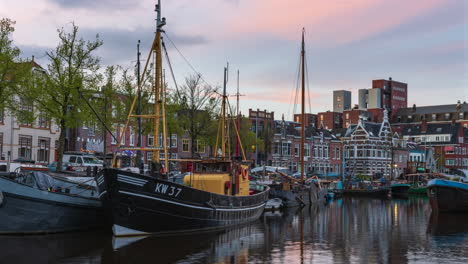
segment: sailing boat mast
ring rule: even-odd
[[[303,27],[302,34],[301,59],[301,66],[302,78],[301,82],[302,84],[301,105],[301,150],[300,154],[301,160],[301,181],[304,181],[304,158],[305,152],[304,154],[305,136],[305,49],[304,34],[305,30]]]
[[[135,96],[130,108],[124,128],[121,131],[117,147],[120,150],[135,150],[152,151],[153,154],[152,161],[158,164],[160,163],[160,151],[163,150],[165,155],[165,167],[166,173],[169,168],[167,144],[165,109],[165,86],[163,85],[162,70],[162,40],[161,36],[162,28],[166,23],[165,18],[161,18],[161,7],[160,0],[154,9],[157,13],[156,26],[156,35],[151,47],[142,75],[139,79],[138,84],[138,93],[140,93],[142,88],[141,85],[146,76],[149,63],[152,57],[154,57],[155,62],[153,94],[154,98],[154,104],[153,113],[145,115],[140,113],[134,114],[133,113],[138,97],[139,96]],[[154,120],[153,125],[154,147],[121,147],[122,141],[126,130],[132,117],[141,118],[149,118]],[[163,131],[163,137],[162,148],[159,143],[159,125],[162,121]],[[112,167],[116,167],[117,165],[116,159],[118,155],[114,155]]]
[[[162,61],[161,38],[162,27],[166,24],[165,19],[161,17],[161,2],[162,1],[158,0],[155,10],[157,12],[156,27],[156,37],[153,49],[155,53],[156,61],[155,73],[154,94],[154,112],[155,116],[154,121],[154,129],[155,147],[153,154],[152,161],[159,163],[160,161],[160,155],[159,136],[159,125],[162,116],[163,132],[163,146],[165,161],[165,169],[168,170],[169,168],[168,164],[169,156],[168,158],[167,142],[165,110],[165,92],[162,75]]]

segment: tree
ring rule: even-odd
[[[238,128],[241,143],[245,153],[248,159],[248,153],[255,153],[255,147],[260,152],[264,151],[265,147],[264,141],[262,140],[260,136],[256,135],[252,130],[252,125],[249,119],[245,117],[240,117],[240,129]],[[233,124],[231,124],[231,146],[232,144],[231,150],[235,156],[235,149],[237,137]],[[240,156],[242,151],[240,148]]]
[[[48,71],[46,75],[40,78],[37,78],[35,84],[28,87],[28,94],[30,98],[35,101],[37,106],[40,111],[45,113],[56,122],[60,129],[58,153],[58,164],[57,168],[62,168],[62,159],[65,146],[65,137],[67,128],[75,127],[77,124],[76,120],[85,121],[91,119],[90,109],[80,97],[78,87],[84,93],[86,98],[91,98],[98,90],[98,86],[101,77],[98,72],[100,65],[100,59],[93,54],[103,43],[96,34],[96,39],[92,41],[86,41],[82,38],[78,38],[78,27],[73,22],[71,32],[66,32],[64,28],[58,29],[58,34],[60,41],[57,47],[53,50],[46,52],[49,63],[47,67]]]
[[[207,85],[203,85],[201,75],[195,75],[185,78],[185,84],[180,89],[174,92],[171,101],[175,104],[167,110],[176,111],[168,114],[177,116],[179,131],[187,131],[191,139],[191,154],[192,158],[196,152],[197,140],[211,141],[217,135],[213,133],[213,121],[216,117],[216,111],[219,101],[217,94],[218,88],[213,88]]]
[[[19,48],[13,46],[13,40],[11,39],[11,35],[14,31],[15,22],[7,18],[2,18],[0,21],[0,115],[2,114],[2,110],[6,107],[15,108],[13,102],[13,96],[25,80],[28,72],[30,72],[31,64],[22,62],[19,57],[20,53]]]

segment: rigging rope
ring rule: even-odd
[[[200,79],[208,85],[213,91],[216,90],[212,87],[215,87],[210,83],[208,82],[204,79],[202,74],[196,70],[193,66],[188,60],[177,47],[175,44],[167,34],[168,33],[164,32],[165,35],[169,41],[179,54],[184,60],[188,65],[194,72],[195,73],[200,76]],[[223,95],[217,92],[215,92],[219,95]]]

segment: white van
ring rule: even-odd
[[[62,161],[68,163],[68,165],[72,166],[83,167],[103,167],[103,162],[98,159],[94,156],[93,155],[81,154],[72,154],[64,153]]]

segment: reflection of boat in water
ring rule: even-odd
[[[88,183],[79,183],[71,181],[63,177],[57,177],[38,171],[26,171],[18,173],[5,173],[0,176],[0,233],[5,234],[13,234],[48,233],[87,229],[95,227],[103,226],[105,222],[104,211],[95,186]],[[94,178],[89,178],[89,181],[94,181]]]
[[[427,232],[436,235],[445,235],[460,234],[464,234],[468,233],[468,215],[466,214],[441,213],[438,213],[433,211],[430,216]]]
[[[381,198],[389,198],[391,197],[391,193],[389,188],[377,188],[375,189],[344,189],[343,191],[343,195],[346,196],[364,197]]]
[[[249,248],[250,249],[262,248],[265,241],[264,233],[260,224],[256,222],[245,226],[232,228],[215,233],[198,233],[195,240],[193,235],[159,237],[149,236],[136,242],[123,245],[112,253],[112,260],[104,259],[106,262],[131,263],[171,263],[175,262],[192,263],[218,263],[234,261],[234,263],[242,263],[247,262]],[[113,238],[119,240],[124,238]]]
[[[428,184],[428,188],[427,192],[429,197],[431,206],[433,211],[444,212],[468,212],[468,184],[466,183],[437,179],[433,179]]]
[[[408,184],[393,184],[389,186],[389,187],[391,191],[391,196],[394,198],[408,198],[408,192],[410,188],[410,185]]]
[[[59,262],[68,263],[89,263],[100,263],[101,256],[104,244],[108,243],[110,239],[108,233],[90,232],[71,232],[71,233],[24,236],[0,236],[0,243],[1,247],[0,254],[0,263],[55,263]],[[78,258],[80,260],[71,261]]]

